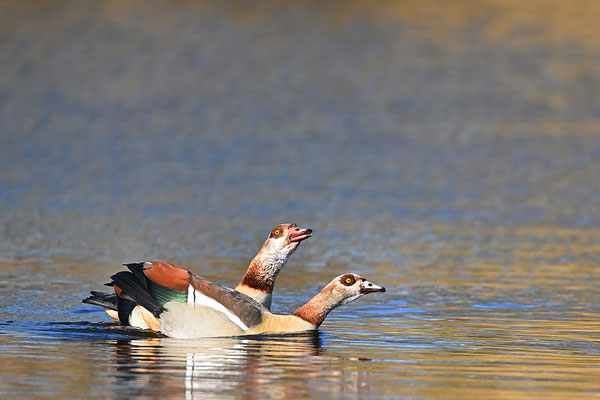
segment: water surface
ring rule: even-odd
[[[593,2],[534,1],[364,2],[324,5],[319,2],[266,3],[172,2],[4,2],[0,8],[0,339],[0,395],[11,398],[396,398],[548,398],[600,398],[600,243],[600,45],[598,27],[600,8]],[[114,325],[102,310],[80,303],[90,290],[99,290],[123,262],[165,259],[221,283],[235,286],[271,228],[282,221],[313,228],[316,234],[300,246],[278,279],[273,310],[291,314],[336,275],[354,271],[389,289],[385,294],[372,294],[332,312],[317,334],[180,341]]]

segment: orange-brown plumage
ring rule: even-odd
[[[144,263],[144,274],[152,281],[157,284],[174,290],[183,291],[187,291],[189,284],[189,276],[188,271],[175,265],[174,264],[162,261],[152,261]]]

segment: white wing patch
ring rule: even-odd
[[[195,304],[209,307],[226,315],[232,322],[245,331],[249,329],[240,319],[239,317],[234,314],[220,303],[213,299],[199,292],[192,287],[192,285],[188,285],[188,296],[187,300],[188,304]]]

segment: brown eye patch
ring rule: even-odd
[[[281,236],[283,232],[283,228],[280,226],[276,226],[272,231],[270,235],[271,238],[275,238]]]
[[[345,274],[347,275],[343,275],[340,279],[341,283],[346,286],[351,286],[356,282],[355,279],[354,275],[350,274]]]

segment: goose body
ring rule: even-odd
[[[293,315],[275,315],[267,311],[261,314],[261,322],[251,327],[244,327],[232,321],[223,313],[207,306],[193,306],[181,303],[167,303],[165,307],[167,311],[159,316],[160,322],[156,330],[170,337],[189,339],[207,337],[215,337],[238,336],[269,333],[290,333],[315,330],[315,326]]]
[[[237,291],[215,283],[189,272],[187,278],[187,302],[169,301],[162,303],[156,299],[166,292],[152,292],[140,271],[140,264],[128,265],[131,272],[123,271],[112,276],[114,286],[122,289],[118,297],[135,304],[133,310],[129,315],[138,327],[159,331],[168,336],[178,338],[193,338],[223,336],[236,336],[269,333],[291,333],[318,329],[330,311],[372,292],[385,292],[384,288],[374,284],[356,274],[347,274],[336,277],[317,295],[292,315],[281,315],[273,314],[263,305],[246,295]],[[183,275],[178,278],[178,283],[183,284]]]
[[[312,230],[299,227],[295,224],[284,223],[273,228],[260,250],[251,262],[245,275],[235,290],[250,297],[269,310],[271,306],[273,288],[278,274],[285,265],[289,256],[294,252],[302,241],[312,236]],[[161,305],[171,302],[187,303],[188,299],[188,277],[190,272],[171,263],[163,261],[149,261],[141,263],[125,264],[138,278]],[[83,300],[85,303],[102,306],[110,316],[118,320],[123,324],[145,329],[149,328],[143,316],[153,314],[147,310],[141,310],[141,306],[122,296],[122,288],[113,281],[109,285],[114,286],[115,294],[92,291],[91,296]]]

